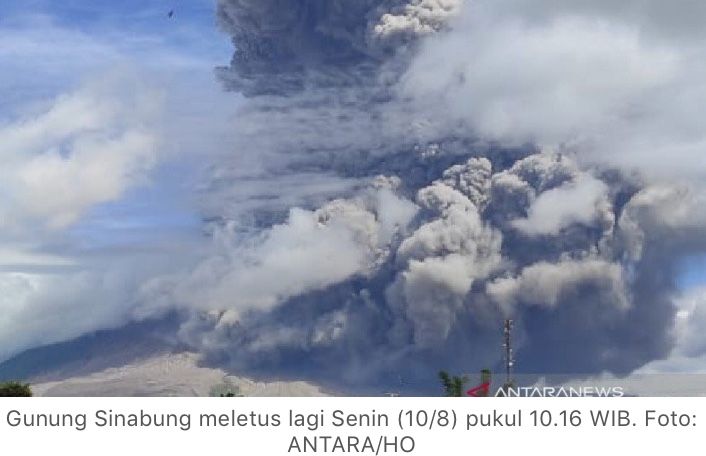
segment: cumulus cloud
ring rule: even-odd
[[[0,271],[0,304],[3,310],[3,316],[0,320],[0,362],[26,349],[69,340],[100,329],[117,328],[133,320],[132,310],[136,304],[134,292],[140,282],[165,267],[164,263],[157,266],[150,257],[141,257],[144,264],[137,266],[121,258],[107,264],[93,263],[90,270],[84,265],[66,270],[15,272]]]
[[[674,350],[676,354],[686,357],[702,357],[706,352],[706,338],[704,338],[704,331],[706,324],[706,290],[702,287],[697,287],[694,289],[690,290],[682,296],[676,301],[678,308],[677,319],[675,327],[676,342]]]
[[[320,289],[363,271],[371,261],[368,240],[355,237],[374,234],[368,231],[375,222],[372,214],[349,207],[327,207],[316,213],[297,209],[292,210],[286,223],[274,227],[250,248],[237,249],[230,258],[209,261],[201,265],[187,283],[179,286],[177,291],[186,295],[179,297],[188,308],[201,307],[205,310],[230,310],[228,317],[236,321],[241,314],[250,310],[266,311],[283,300],[313,289]],[[349,217],[351,223],[361,223],[358,227],[352,228],[341,222],[338,216]],[[340,214],[335,214],[336,209],[342,210]],[[329,215],[334,218],[326,220]],[[335,213],[327,213],[329,209]]]
[[[127,42],[108,31],[90,34],[60,24],[44,16],[27,16],[25,10],[16,18],[9,12],[0,25],[0,37],[9,45],[0,51],[3,105],[0,114],[0,181],[0,293],[6,313],[0,320],[0,362],[27,349],[70,339],[105,328],[116,328],[142,316],[132,313],[138,302],[137,290],[147,279],[185,267],[199,251],[190,224],[199,217],[185,211],[192,205],[184,191],[192,177],[178,175],[181,166],[190,166],[194,153],[207,155],[228,142],[224,130],[232,98],[221,96],[204,55],[192,56],[188,52],[166,48],[160,41],[145,38]],[[165,161],[172,167],[165,174]]]
[[[333,1],[307,0],[283,7],[281,2],[274,0],[219,0],[217,13],[219,26],[232,36],[237,48],[229,68],[222,68],[220,74],[229,86],[250,95],[293,93],[315,85],[340,87],[372,80],[376,76],[374,70],[387,56],[401,52],[412,46],[418,39],[445,28],[448,21],[460,12],[462,0],[401,0],[383,1],[375,0]]]
[[[90,82],[47,103],[37,103],[21,115],[0,125],[0,156],[3,161],[0,177],[4,184],[0,194],[0,302],[4,313],[0,323],[0,361],[26,349],[71,339],[99,329],[118,327],[131,321],[138,285],[152,274],[170,269],[160,258],[161,252],[134,247],[127,256],[101,250],[86,236],[91,230],[79,231],[85,215],[104,204],[115,203],[127,193],[146,183],[161,151],[162,98],[160,93],[131,74],[116,70],[112,76]]]
[[[175,301],[188,310],[224,311],[223,319],[235,323],[246,313],[267,311],[291,298],[311,291],[323,289],[357,275],[371,274],[379,262],[385,260],[387,246],[395,236],[404,231],[417,210],[416,206],[395,196],[384,182],[357,200],[335,200],[312,212],[297,208],[291,210],[287,220],[245,242],[238,242],[237,233],[226,227],[219,231],[218,253],[202,263],[186,277],[180,276],[164,280],[156,280],[145,287],[146,295],[158,297],[144,299],[148,303],[143,311],[149,313],[152,302]],[[159,297],[165,287],[169,289],[167,297]]]
[[[450,19],[456,17],[460,12],[463,0],[417,0],[392,7],[389,12],[383,14],[372,28],[377,39],[390,41],[392,37],[397,37],[397,41],[407,41],[411,38],[427,36],[445,29]]]
[[[0,126],[0,142],[5,165],[0,173],[8,184],[3,193],[4,204],[0,208],[5,220],[15,223],[27,218],[34,218],[51,228],[62,228],[76,221],[83,213],[94,205],[118,199],[127,189],[143,181],[155,162],[160,137],[156,130],[156,121],[160,100],[156,92],[115,80],[95,83],[74,93],[59,97],[46,111]]]
[[[602,182],[589,176],[581,178],[577,181],[568,183],[543,193],[532,203],[528,211],[528,218],[513,220],[513,225],[522,232],[531,235],[547,235],[556,234],[562,229],[577,223],[591,225],[602,217],[607,220],[609,229],[613,215],[607,197],[608,186]]]
[[[636,32],[626,28],[584,20],[560,20],[544,27],[529,27],[522,24],[484,23],[482,13],[477,18],[469,7],[469,23],[431,43],[406,76],[404,89],[425,104],[434,103],[434,107],[446,106],[450,115],[463,119],[476,131],[490,137],[516,142],[535,141],[544,144],[557,144],[575,139],[587,134],[595,134],[609,122],[619,120],[623,110],[639,100],[646,92],[670,81],[676,64],[669,52],[643,48]],[[443,103],[427,100],[443,96]]]
[[[706,95],[703,83],[704,67],[699,57],[706,50],[704,36],[694,28],[675,26],[682,21],[685,25],[705,11],[694,3],[679,8],[641,0],[621,2],[618,7],[602,2],[541,2],[537,4],[512,0],[494,2],[482,1],[467,2],[462,18],[451,31],[430,39],[403,78],[399,93],[411,100],[416,108],[430,113],[438,128],[455,133],[459,124],[485,137],[511,144],[520,144],[526,141],[578,151],[583,162],[615,164],[626,169],[636,169],[652,178],[673,179],[679,175],[698,180],[699,155],[704,143],[703,133],[696,124],[698,107]],[[666,156],[674,157],[667,164],[662,160]]]
[[[132,311],[139,305],[138,288],[151,278],[184,269],[200,251],[199,215],[193,213],[193,182],[204,157],[228,145],[228,116],[237,97],[223,94],[213,76],[212,66],[229,44],[213,38],[218,32],[188,23],[176,28],[171,21],[156,21],[165,15],[118,4],[120,15],[89,7],[67,8],[41,1],[36,8],[6,5],[0,23],[0,68],[0,160],[0,305],[4,310],[0,322],[0,362],[27,349],[65,341],[106,328],[116,328],[143,316]],[[114,15],[98,21],[73,21],[78,10],[95,16]],[[199,8],[193,5],[187,7],[192,18]],[[204,16],[204,24],[212,24],[212,16]]]

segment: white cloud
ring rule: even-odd
[[[555,235],[563,229],[576,223],[588,225],[592,225],[602,217],[606,216],[612,218],[612,212],[607,197],[608,186],[601,181],[587,175],[582,175],[574,182],[569,182],[559,187],[541,193],[529,208],[527,218],[514,220],[513,224],[517,229],[528,235]]]
[[[318,214],[300,209],[293,209],[286,224],[275,226],[266,236],[264,242],[251,251],[241,252],[247,256],[238,258],[211,290],[204,290],[208,297],[205,303],[208,309],[233,308],[238,311],[257,310],[269,310],[282,300],[309,290],[321,289],[328,285],[336,283],[364,270],[369,261],[369,245],[357,241],[355,231],[340,220],[321,222]],[[363,224],[374,223],[373,215],[361,211],[353,217],[360,216]]]
[[[387,39],[391,36],[400,35],[421,36],[428,35],[443,29],[450,18],[454,17],[459,13],[463,0],[414,0],[395,8],[390,12],[382,15],[379,21],[372,29],[378,38]]]
[[[91,245],[82,238],[77,241],[66,230],[79,223],[83,215],[101,204],[117,201],[128,191],[147,180],[150,171],[157,161],[161,137],[160,125],[162,113],[160,92],[145,84],[132,72],[122,68],[101,79],[89,82],[77,90],[60,95],[52,103],[25,107],[22,117],[0,123],[0,179],[4,182],[0,194],[0,294],[3,298],[4,319],[0,319],[0,358],[34,346],[65,340],[93,330],[120,325],[126,321],[129,308],[136,304],[130,296],[136,281],[126,279],[133,271],[142,270],[142,265],[124,264],[133,261],[147,263],[144,258],[123,258],[119,255],[98,259],[96,250],[87,258],[85,250]]]
[[[89,31],[79,26],[66,27],[49,18],[22,11],[20,16],[3,18],[0,28],[0,68],[0,183],[0,308],[0,361],[29,348],[68,340],[96,330],[117,327],[139,317],[133,312],[138,303],[137,289],[150,278],[192,266],[199,247],[188,227],[170,225],[195,217],[192,203],[182,196],[186,193],[168,194],[174,189],[188,188],[189,182],[173,164],[175,160],[196,174],[195,162],[204,163],[203,156],[228,146],[233,97],[224,96],[211,72],[217,45],[201,46],[210,38],[191,27],[171,28],[163,34],[149,30],[130,32],[110,25]],[[176,222],[161,219],[166,211]],[[165,162],[171,166],[168,174],[163,171]],[[172,181],[181,179],[186,182],[175,185]]]
[[[648,363],[626,378],[617,378],[608,374],[586,380],[587,384],[599,382],[603,379],[615,385],[622,385],[632,394],[647,396],[701,396],[705,394],[703,376],[706,370],[706,287],[696,287],[674,298],[674,304],[678,310],[673,331],[674,346],[668,356]]]
[[[679,309],[677,313],[675,330],[676,342],[674,354],[690,357],[706,356],[706,288],[702,287],[698,287],[693,289],[676,299],[676,304]]]
[[[346,200],[335,200],[314,211],[297,208],[291,209],[287,220],[261,233],[249,242],[241,239],[227,228],[217,234],[213,252],[189,274],[157,279],[143,287],[145,305],[139,310],[142,315],[157,313],[174,305],[184,308],[206,311],[226,311],[223,319],[233,323],[250,311],[268,311],[290,298],[311,291],[320,290],[356,275],[369,273],[380,260],[389,254],[389,243],[393,237],[404,230],[416,212],[414,204],[398,197],[390,189],[383,187],[370,191],[361,198]]]
[[[96,271],[67,274],[55,274],[0,272],[0,303],[3,313],[0,323],[0,362],[25,349],[67,340],[97,329],[117,327],[128,321],[130,308],[134,302],[130,295],[127,285],[130,274],[127,270],[117,270],[109,273]]]
[[[151,250],[139,251],[133,250],[126,254],[117,253],[62,257],[52,257],[38,254],[16,253],[5,258],[6,251],[0,251],[0,327],[0,362],[29,348],[70,340],[88,333],[104,329],[117,328],[131,321],[141,319],[135,310],[139,303],[139,287],[151,277],[183,268],[189,263],[191,253],[183,246],[172,246],[164,253],[154,246]]]
[[[454,24],[451,32],[430,39],[403,79],[400,90],[444,132],[459,125],[485,138],[512,144],[531,142],[580,152],[579,161],[615,164],[630,170],[636,169],[652,179],[690,178],[697,183],[703,176],[706,138],[700,121],[702,108],[706,102],[706,35],[697,27],[688,27],[706,19],[706,8],[690,1],[688,5],[668,5],[661,2],[636,0],[621,2],[552,1],[528,2],[521,0],[479,0],[466,3],[463,18]],[[684,31],[678,28],[680,21],[685,22]]]
[[[27,219],[35,219],[51,228],[61,228],[75,222],[85,211],[98,204],[116,200],[129,188],[143,181],[156,161],[160,135],[156,121],[159,113],[159,94],[133,81],[126,83],[116,80],[93,83],[73,93],[59,97],[47,111],[0,126],[0,154],[5,164],[0,174],[6,183],[0,204],[0,214],[17,224]]]

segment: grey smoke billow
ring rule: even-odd
[[[466,372],[499,365],[500,322],[509,316],[517,320],[517,355],[522,372],[588,374],[606,371],[624,375],[653,360],[667,356],[673,346],[677,265],[685,254],[706,248],[706,224],[685,215],[703,206],[698,189],[645,179],[638,171],[587,159],[568,148],[532,142],[530,138],[483,136],[483,125],[458,122],[458,105],[447,119],[427,96],[410,97],[410,80],[421,82],[417,57],[428,39],[451,32],[468,1],[453,0],[219,0],[218,23],[232,38],[236,50],[231,65],[217,71],[226,88],[243,93],[246,98],[235,128],[240,138],[237,152],[225,155],[202,198],[217,241],[212,254],[190,273],[157,279],[143,287],[146,316],[176,305],[184,318],[179,337],[215,362],[250,372],[312,378],[352,386],[402,383],[422,392],[431,388],[436,370],[443,368]],[[246,205],[238,196],[244,181],[255,188]],[[604,111],[601,105],[586,117],[598,123]],[[561,137],[563,123],[547,128],[552,137]],[[460,75],[459,87],[469,81]]]
[[[218,2],[218,17],[221,28],[231,35],[236,49],[230,68],[220,72],[233,88],[248,94],[283,93],[304,88],[308,84],[339,86],[345,84],[355,84],[373,75],[376,67],[390,55],[399,51],[418,37],[430,34],[443,28],[447,20],[459,11],[462,0],[348,0],[298,0],[294,1],[278,0],[252,1],[251,0]]]

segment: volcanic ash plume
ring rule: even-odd
[[[431,379],[440,367],[462,371],[498,366],[501,321],[509,316],[517,320],[520,367],[527,372],[562,373],[628,372],[669,353],[672,341],[675,266],[685,253],[704,246],[703,225],[682,215],[699,205],[697,191],[663,182],[654,185],[637,173],[583,158],[576,150],[556,144],[518,143],[517,138],[484,137],[468,125],[437,117],[442,107],[427,110],[409,96],[409,72],[427,41],[452,32],[467,5],[463,0],[220,0],[218,10],[219,26],[231,36],[236,50],[231,65],[218,71],[226,87],[246,96],[236,128],[242,140],[236,152],[224,158],[203,197],[216,241],[212,255],[190,274],[154,281],[144,291],[155,308],[176,303],[185,315],[181,338],[206,353],[209,359],[249,371],[333,380],[339,384],[366,385]],[[238,197],[243,179],[259,187],[253,198]],[[248,174],[239,166],[254,163]],[[469,82],[459,74],[458,85]]]
[[[448,19],[459,13],[463,0],[299,0],[295,1],[267,0],[241,0],[237,1],[220,1],[218,5],[218,18],[222,29],[231,35],[236,49],[230,69],[222,71],[223,77],[231,83],[231,87],[251,95],[267,93],[284,93],[303,88],[310,84],[339,86],[343,83],[355,84],[358,77],[374,72],[376,66],[391,55],[401,51],[418,38],[443,29]]]

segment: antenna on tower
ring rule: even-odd
[[[512,371],[515,363],[513,351],[511,343],[512,340],[511,333],[514,326],[514,321],[510,319],[506,319],[504,322],[504,342],[503,346],[505,350],[505,355],[506,381],[504,387],[505,390],[514,387],[514,382],[512,378]]]

